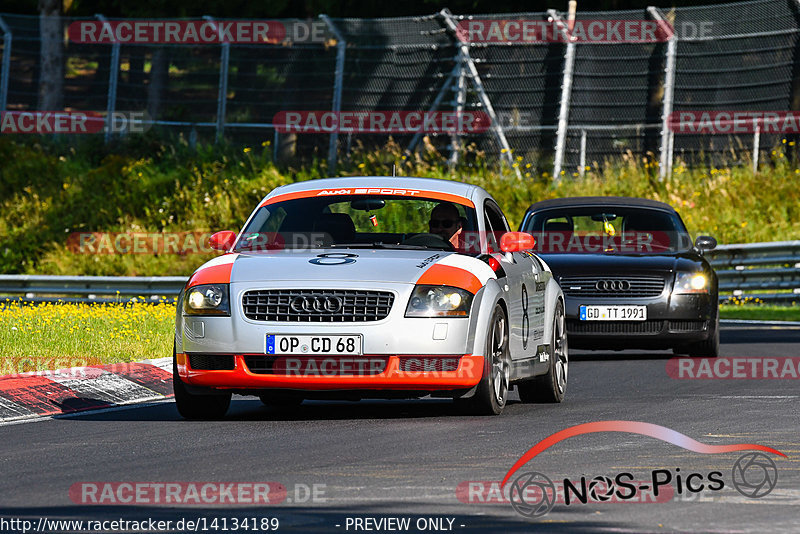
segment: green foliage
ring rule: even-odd
[[[191,254],[163,254],[95,255],[71,253],[66,240],[71,232],[161,232],[212,231],[240,228],[258,201],[277,185],[327,176],[326,164],[312,159],[292,166],[277,166],[271,161],[272,148],[268,141],[247,147],[200,145],[194,150],[183,140],[152,134],[107,146],[95,138],[59,140],[0,138],[0,159],[5,162],[0,171],[0,273],[116,275],[187,275],[213,255]],[[659,182],[657,165],[649,159],[638,159],[629,154],[612,163],[587,169],[584,178],[566,172],[557,183],[542,168],[550,168],[537,158],[514,155],[515,164],[523,174],[522,181],[505,165],[500,170],[472,145],[465,149],[459,166],[452,170],[442,164],[443,158],[427,142],[415,156],[405,156],[400,146],[390,140],[380,151],[359,146],[339,166],[339,175],[391,175],[394,165],[398,175],[450,179],[476,184],[488,190],[500,203],[514,228],[519,224],[527,207],[535,201],[564,196],[607,195],[639,196],[664,201],[677,208],[693,235],[710,234],[723,243],[800,239],[800,192],[796,186],[800,170],[785,157],[781,146],[774,151],[772,162],[755,175],[746,166],[722,169],[692,168],[676,163],[672,177]]]
[[[746,320],[783,321],[800,321],[800,307],[796,302],[789,305],[758,305],[724,304],[720,306],[720,317],[723,319]]]

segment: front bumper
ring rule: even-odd
[[[567,330],[570,346],[574,348],[603,349],[643,348],[662,349],[671,348],[706,340],[713,332],[717,311],[717,301],[716,294],[701,294],[673,295],[667,294],[652,298],[623,299],[566,297],[566,308]],[[579,316],[580,305],[647,305],[647,321],[580,321]]]
[[[223,390],[251,392],[255,390],[284,389],[299,391],[343,391],[372,390],[423,391],[429,392],[467,389],[477,385],[483,374],[484,356],[467,354],[458,356],[448,355],[435,356],[405,355],[368,355],[360,359],[384,359],[386,364],[381,371],[370,374],[349,373],[347,368],[332,369],[320,365],[317,372],[313,373],[297,370],[273,374],[265,374],[253,371],[246,361],[249,356],[268,358],[262,354],[230,354],[204,355],[212,358],[217,357],[232,359],[231,365],[232,369],[204,370],[193,369],[189,362],[191,354],[177,353],[176,358],[178,374],[182,381],[192,386]],[[456,370],[425,370],[436,366],[427,367],[423,364],[413,370],[401,370],[401,361],[405,358],[411,358],[421,362],[439,359],[458,360]]]

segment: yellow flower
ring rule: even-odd
[[[252,149],[249,147],[245,147],[243,150],[244,153],[248,153],[251,152]]]

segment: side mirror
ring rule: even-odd
[[[534,249],[535,245],[535,238],[530,234],[523,232],[507,232],[501,236],[500,247],[502,252],[516,252],[530,250]]]
[[[714,237],[701,235],[696,238],[695,245],[698,249],[702,251],[712,250],[717,247],[717,242]]]
[[[236,233],[232,231],[220,231],[210,236],[209,241],[209,247],[215,250],[228,251],[232,246],[236,238]]]

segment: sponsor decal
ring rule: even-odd
[[[540,362],[544,362],[549,361],[550,357],[550,347],[549,343],[544,345],[539,345],[536,350],[538,358]]]
[[[419,263],[415,266],[421,269],[426,267],[442,256],[439,254],[434,254],[434,255],[427,257]]]

